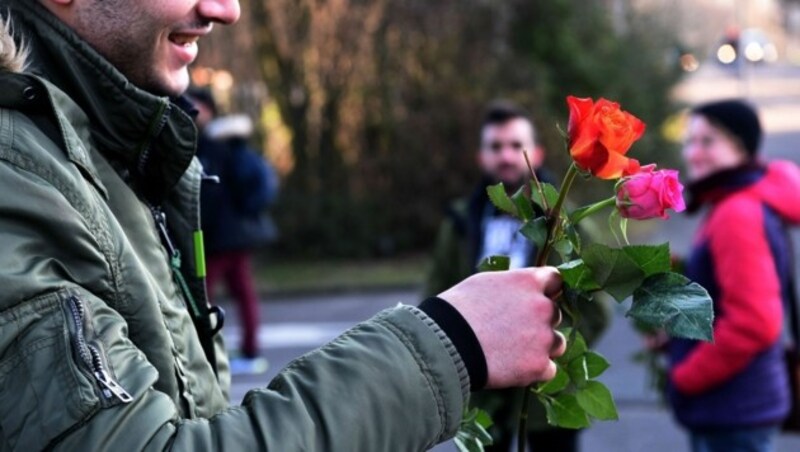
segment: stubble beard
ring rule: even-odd
[[[130,81],[139,88],[156,95],[173,96],[179,94],[170,91],[174,90],[163,81],[157,72],[156,53],[158,49],[159,30],[141,17],[129,0],[97,0],[86,5],[77,11],[78,34]]]

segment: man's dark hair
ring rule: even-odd
[[[503,124],[515,119],[524,119],[532,123],[529,113],[524,109],[513,103],[506,101],[498,101],[491,104],[485,112],[481,126],[484,127],[491,125],[496,125]]]

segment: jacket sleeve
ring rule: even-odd
[[[293,451],[424,451],[453,436],[458,427],[469,385],[469,378],[454,348],[435,324],[416,308],[406,306],[385,311],[368,321],[360,324],[325,346],[294,361],[265,388],[250,391],[240,406],[232,407],[209,419],[182,419],[177,416],[174,404],[169,398],[151,388],[135,393],[133,403],[101,409],[58,443],[58,450],[81,450],[91,443],[93,450],[208,450],[223,451],[260,450]],[[131,387],[130,378],[121,378],[121,385]]]
[[[129,338],[130,325],[114,308],[114,291],[92,282],[102,280],[106,270],[96,263],[106,261],[95,246],[97,237],[88,231],[99,226],[87,223],[63,194],[70,187],[53,187],[44,176],[49,170],[29,163],[23,156],[0,151],[2,158],[15,161],[14,165],[0,164],[0,303],[0,449],[5,450],[207,450],[230,451],[257,450],[290,451],[423,451],[455,434],[468,393],[469,378],[461,358],[442,330],[420,310],[407,306],[390,309],[357,326],[325,346],[296,360],[266,387],[248,392],[241,406],[230,407],[209,419],[185,419],[173,398],[154,388],[159,372]],[[130,401],[113,397],[100,382],[100,370],[104,371],[132,396]],[[176,358],[175,372],[181,372],[179,346],[163,344]],[[84,262],[82,270],[63,262]]]
[[[760,204],[746,198],[739,198],[722,205],[710,229],[710,249],[712,257],[714,277],[718,284],[720,299],[715,301],[719,311],[714,327],[714,343],[700,343],[684,361],[673,369],[671,377],[678,390],[687,394],[698,394],[709,390],[725,382],[742,370],[761,352],[773,345],[780,335],[783,322],[781,290],[775,263],[770,248],[764,225],[764,213]]]

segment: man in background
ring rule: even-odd
[[[527,113],[518,106],[505,102],[498,102],[489,107],[482,122],[479,150],[476,157],[482,176],[470,196],[457,200],[450,205],[440,229],[425,290],[425,294],[434,294],[476,272],[479,263],[488,256],[501,255],[510,257],[510,268],[515,269],[534,265],[537,251],[535,245],[518,232],[522,225],[521,221],[495,208],[489,199],[486,190],[487,186],[502,182],[510,196],[531,179],[528,161],[541,182],[552,182],[547,172],[542,169],[544,150],[537,144],[534,124]],[[494,423],[491,432],[495,443],[486,450],[506,452],[510,449],[516,428],[516,422],[521,406],[521,393],[515,389],[478,392],[472,395],[472,406],[484,409],[491,415]],[[577,431],[549,427],[546,422],[544,409],[534,397],[530,411],[528,440],[530,449],[536,452],[548,451],[567,452],[577,450]],[[589,342],[594,341],[608,324],[607,314],[599,303],[585,303],[583,309],[581,332]]]

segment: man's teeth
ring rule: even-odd
[[[185,46],[189,46],[193,44],[198,40],[198,36],[184,35],[172,35],[171,41],[179,45]]]

